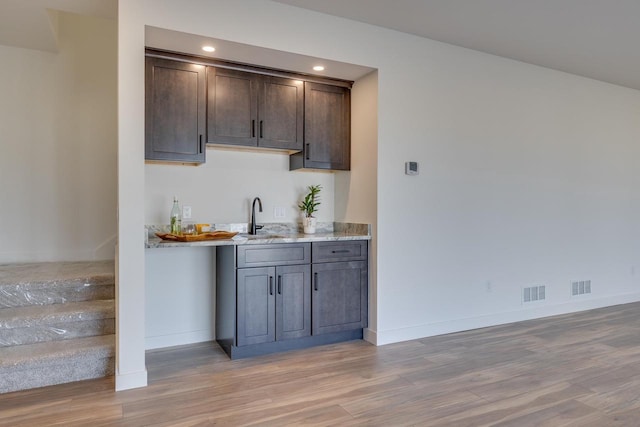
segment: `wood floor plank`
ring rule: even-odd
[[[584,422],[586,416],[590,416],[598,412],[593,408],[574,400],[563,401],[556,405],[551,406],[499,423],[493,424],[494,427],[561,427],[577,421]]]
[[[449,416],[439,419],[435,425],[439,426],[454,425],[461,427],[468,427],[491,426],[503,423],[511,422],[519,418],[524,419],[534,413],[539,412],[558,405],[563,402],[575,399],[588,394],[588,390],[568,383],[557,383],[550,386],[534,389],[527,393],[519,394],[513,397],[495,402],[488,402],[483,406],[461,411]],[[583,405],[588,413],[595,412],[595,409]],[[563,410],[557,410],[557,417],[562,418]]]
[[[422,388],[412,393],[404,393],[392,395],[380,396],[384,399],[363,400],[350,402],[342,405],[355,418],[349,425],[358,425],[362,424],[387,426],[414,425],[427,425],[440,418],[452,415],[465,410],[486,406],[486,401],[471,393],[465,391],[444,393]]]
[[[640,417],[640,303],[636,303],[376,347],[362,341],[357,341],[247,359],[231,361],[214,342],[150,351],[147,355],[149,387],[115,393],[113,377],[0,395],[0,426],[177,426],[308,425],[331,426],[566,426],[571,427],[638,426]]]

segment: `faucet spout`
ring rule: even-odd
[[[256,201],[258,202],[259,208],[259,212],[263,212],[262,203],[259,197],[255,197],[253,200],[252,205],[251,220],[249,234],[253,235],[257,234],[257,230],[264,228],[261,226],[256,225],[255,216],[255,209]]]

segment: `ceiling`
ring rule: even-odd
[[[388,0],[274,0],[279,2],[371,24],[513,59],[640,90],[640,0]]]
[[[640,50],[637,46],[640,36],[640,0],[344,0],[274,0],[282,3],[384,27],[488,53],[640,90]],[[54,10],[111,18],[117,16],[117,0],[0,0],[0,44],[49,51],[56,51],[56,15]],[[354,81],[353,76],[366,70],[349,69],[334,76]],[[242,61],[242,57],[225,59]]]

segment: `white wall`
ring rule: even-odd
[[[370,259],[369,268],[369,322],[368,327],[365,331],[365,339],[376,342],[375,333],[377,329],[377,213],[377,207],[378,123],[377,117],[378,111],[378,74],[376,70],[355,82],[351,92],[352,113],[351,118],[352,133],[351,146],[351,172],[337,172],[335,182],[335,221],[372,224],[372,239],[369,244],[370,248],[369,255]]]
[[[145,164],[145,219],[148,224],[168,224],[174,194],[178,197],[181,206],[187,205],[192,207],[193,219],[184,221],[212,223],[233,223],[250,222],[251,203],[254,197],[259,196],[263,206],[263,213],[255,212],[258,224],[272,222],[296,222],[300,218],[297,204],[307,192],[306,186],[319,183],[323,188],[321,193],[322,203],[316,215],[319,221],[334,221],[334,174],[326,172],[308,171],[289,172],[289,155],[282,153],[269,153],[241,150],[219,149],[209,147],[206,152],[207,158],[206,163],[199,166],[188,166],[165,164]],[[274,218],[274,210],[276,206],[286,208],[286,219]]]
[[[0,131],[3,141],[0,147],[0,223],[4,224],[0,245],[0,263],[42,261],[107,259],[113,258],[116,233],[116,46],[117,26],[115,20],[111,20],[59,13],[59,53],[55,54],[0,45]]]
[[[414,63],[383,67],[380,86],[378,300],[378,339],[383,343],[639,299],[640,282],[633,272],[640,261],[638,220],[640,209],[637,187],[640,177],[635,159],[639,154],[640,120],[640,92],[466,50],[441,47],[429,50],[429,55]],[[522,286],[547,285],[547,302],[522,306]],[[590,298],[571,298],[568,293],[571,280],[592,279],[594,292]],[[420,161],[421,174],[414,178],[403,174],[403,162],[410,159]],[[384,81],[389,74],[419,85],[390,85]],[[417,50],[410,42],[403,46],[405,56]]]
[[[179,248],[149,249],[146,253],[146,314],[146,334],[145,345],[147,349],[160,348],[197,342],[210,341],[215,338],[215,248],[199,247],[201,248]]]
[[[145,362],[145,281],[144,214],[144,28],[140,22],[144,13],[144,8],[141,2],[118,0],[118,244],[116,250],[116,262],[118,266],[116,281],[116,391],[144,386],[148,383]]]
[[[143,227],[144,193],[141,182],[144,174],[143,147],[144,108],[143,73],[144,24],[378,68],[377,239],[377,325],[372,334],[379,344],[518,319],[640,299],[637,271],[638,260],[640,199],[636,195],[640,171],[633,163],[640,153],[639,92],[313,12],[266,1],[142,0],[120,3],[120,97],[119,101],[120,217],[121,257],[128,255],[127,267],[121,267],[119,288],[128,291],[118,304],[134,325],[144,324],[144,304],[134,302],[144,288],[142,238],[133,233]],[[119,360],[139,366],[144,331],[136,330],[119,339]],[[522,285],[547,284],[549,300],[532,308],[520,305]],[[582,278],[594,280],[592,297],[569,300],[568,281]],[[404,161],[420,161],[421,174],[411,177],[404,175]]]

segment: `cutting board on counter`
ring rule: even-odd
[[[218,231],[214,231],[212,232],[208,232],[195,235],[178,235],[167,233],[154,233],[163,240],[182,242],[193,242],[215,240],[221,240],[230,239],[235,236],[238,232]]]

